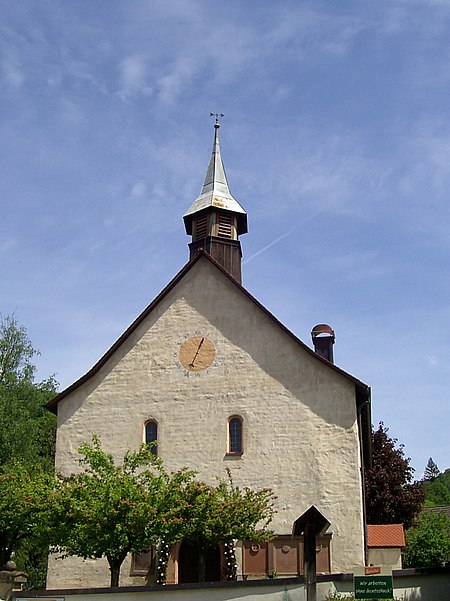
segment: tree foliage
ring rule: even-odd
[[[22,544],[26,543],[31,552],[35,553],[44,547],[47,541],[47,530],[45,526],[48,522],[52,508],[53,478],[50,474],[43,472],[30,474],[22,464],[15,463],[9,473],[0,473],[0,566],[4,566],[12,557],[13,552],[21,549]],[[30,545],[31,540],[35,545]],[[43,555],[39,552],[39,556]]]
[[[413,482],[413,469],[410,465],[410,459],[404,456],[403,445],[396,447],[397,440],[389,437],[387,429],[381,421],[377,430],[372,432],[373,467],[365,471],[367,523],[372,524],[386,524],[401,523],[407,528],[411,526],[424,501],[424,494],[421,482]]]
[[[61,477],[53,502],[53,543],[64,556],[75,555],[85,559],[106,557],[111,573],[111,586],[118,586],[121,566],[128,553],[139,554],[163,541],[171,545],[182,540],[194,541],[205,549],[215,544],[237,538],[250,538],[266,541],[269,535],[266,527],[272,516],[272,494],[269,490],[257,491],[235,487],[232,482],[220,482],[216,487],[193,481],[194,473],[184,469],[170,474],[165,471],[162,461],[154,455],[148,445],[143,445],[138,452],[127,451],[121,464],[116,465],[112,456],[102,450],[100,440],[94,436],[90,444],[85,443],[80,447],[82,472],[68,477]],[[256,529],[258,523],[263,530]]]
[[[440,475],[440,471],[437,465],[430,456],[425,469],[423,479],[426,481],[433,481]]]
[[[0,382],[4,385],[8,385],[16,383],[20,381],[32,381],[34,377],[35,367],[30,360],[39,353],[34,349],[24,327],[19,325],[14,316],[8,316],[4,318],[0,316]]]
[[[443,506],[450,505],[450,468],[445,471],[446,472],[441,473],[433,480],[425,480],[423,483],[425,494],[425,506]]]
[[[189,484],[185,491],[186,505],[183,520],[185,525],[182,539],[196,548],[199,558],[197,579],[201,582],[206,580],[206,553],[218,544],[229,543],[235,539],[239,540],[266,541],[272,538],[273,534],[268,528],[273,516],[274,511],[273,507],[274,495],[270,489],[254,490],[247,487],[242,488],[235,486],[228,470],[228,481],[220,480],[216,486],[194,481]]]
[[[268,528],[273,516],[273,503],[274,497],[271,489],[253,490],[247,487],[242,488],[235,486],[228,472],[228,481],[221,479],[215,487],[201,482],[191,482],[187,487],[185,492],[187,505],[184,519],[186,526],[183,535],[184,539],[204,549],[234,539],[242,540],[265,541],[269,540],[274,535]]]
[[[33,492],[41,490],[45,472],[49,475],[53,473],[56,418],[45,408],[46,402],[56,393],[56,382],[51,377],[40,383],[35,382],[35,367],[32,360],[40,353],[34,350],[25,330],[13,317],[0,318],[0,476],[2,480],[3,492],[1,517],[0,565],[13,554],[18,568],[28,573],[28,586],[45,586],[46,558],[46,548],[37,540],[32,515],[38,515],[39,508],[32,509],[33,500],[37,498]],[[23,524],[15,520],[14,515],[22,516]],[[10,527],[5,526],[6,520],[11,520]],[[12,491],[17,491],[17,497],[11,496]]]
[[[76,555],[85,559],[105,557],[109,564],[111,575],[111,586],[118,586],[121,565],[128,553],[142,553],[164,536],[171,540],[179,541],[181,537],[181,521],[178,517],[178,507],[181,502],[181,492],[185,484],[191,480],[192,474],[184,470],[168,476],[160,459],[156,458],[149,447],[144,444],[138,452],[127,451],[121,464],[116,465],[112,456],[102,450],[100,440],[94,436],[91,444],[85,443],[80,448],[81,455],[80,464],[84,471],[70,477],[62,478],[57,489],[54,507],[54,542],[64,555]]]
[[[40,383],[34,382],[35,368],[31,361],[38,353],[34,350],[24,327],[19,325],[14,317],[0,318],[0,421],[1,425],[0,446],[0,470],[7,471],[9,465],[17,461],[27,466],[28,470],[38,469],[53,470],[56,421],[55,416],[45,409],[46,402],[56,393],[56,383],[52,377]]]
[[[405,568],[412,567],[418,568],[425,567],[440,567],[450,560],[450,520],[444,513],[434,512],[423,512],[419,517],[415,525],[406,531],[406,546],[403,556],[403,564]]]

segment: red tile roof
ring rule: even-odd
[[[367,525],[367,540],[368,547],[405,547],[405,541],[403,525],[401,524],[391,524],[387,525]]]

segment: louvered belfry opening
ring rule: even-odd
[[[202,214],[197,217],[194,222],[193,241],[204,239],[208,236],[209,232],[208,231],[208,214]]]
[[[194,242],[213,236],[229,240],[237,240],[237,232],[236,217],[231,213],[224,211],[213,211],[201,213],[193,219],[192,236]]]
[[[234,225],[235,219],[230,213],[218,212],[217,217],[217,236],[223,238],[232,239],[236,236],[233,235],[235,229]]]
[[[193,258],[199,249],[204,249],[241,284],[241,261],[242,255],[240,243],[237,238],[237,231],[236,218],[231,212],[217,210],[197,214],[193,220],[192,227],[192,241],[189,246],[190,250],[190,258]]]

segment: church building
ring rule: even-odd
[[[271,527],[277,536],[268,544],[240,541],[237,545],[238,578],[261,578],[272,575],[297,576],[303,569],[303,516],[318,515],[323,526],[316,542],[318,572],[348,572],[365,563],[366,550],[363,467],[370,465],[370,387],[333,364],[334,331],[323,323],[312,329],[313,349],[300,340],[241,285],[241,236],[247,232],[247,213],[230,192],[219,147],[219,125],[216,119],[212,154],[200,194],[183,216],[189,240],[190,260],[87,373],[48,403],[57,416],[56,469],[66,475],[78,471],[78,447],[97,433],[105,450],[120,460],[127,449],[138,449],[142,442],[153,442],[168,471],[187,467],[198,472],[198,478],[212,484],[229,469],[235,484],[252,488],[272,488],[276,496],[276,512]],[[53,589],[106,586],[109,581],[108,564],[102,560],[83,561],[75,557],[59,560],[50,557],[47,587]],[[171,550],[167,582],[192,582],[195,571],[196,551],[182,543]],[[121,569],[121,585],[141,585],[150,581],[155,559],[150,554],[128,558]],[[216,580],[226,579],[224,550],[220,548],[208,558],[207,579]]]

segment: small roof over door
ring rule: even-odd
[[[330,526],[331,524],[315,506],[312,506],[293,523],[293,536],[299,536],[303,534],[308,526],[313,528],[316,535],[323,535]]]

